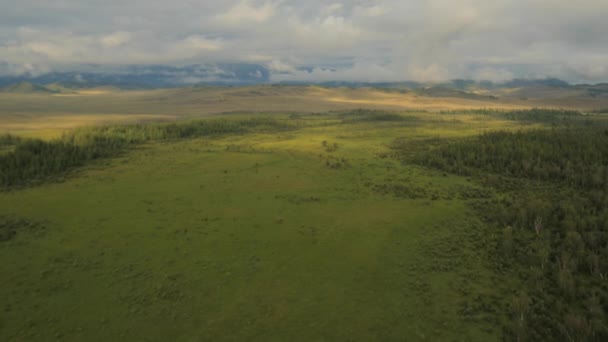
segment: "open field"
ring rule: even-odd
[[[522,90],[512,90],[518,95],[512,96],[505,90],[497,91],[498,98],[479,95],[472,97],[450,97],[434,96],[432,92],[397,91],[388,89],[358,88],[327,88],[311,86],[255,86],[234,88],[214,87],[201,87],[151,90],[122,90],[111,88],[80,89],[69,93],[0,93],[0,133],[9,131],[14,134],[52,137],[69,128],[97,124],[165,121],[198,118],[214,114],[234,112],[299,113],[323,112],[361,108],[381,110],[410,110],[439,111],[488,108],[508,110],[538,107],[586,110],[608,108],[608,98],[583,98],[580,94],[562,91],[530,92],[539,96],[522,100]]]
[[[406,336],[416,339],[452,339],[491,340],[500,338],[500,319],[483,312],[462,315],[464,308],[481,300],[500,312],[502,279],[491,271],[483,256],[474,252],[474,227],[482,226],[458,194],[459,189],[475,186],[461,177],[436,177],[422,169],[378,156],[394,138],[405,135],[412,138],[474,134],[478,128],[470,118],[465,124],[435,115],[409,114],[415,121],[312,127],[291,132],[219,137],[161,144],[149,143],[119,158],[87,168],[65,182],[0,194],[0,216],[26,219],[38,228],[20,230],[15,238],[1,245],[2,298],[9,298],[2,309],[2,339],[27,340],[55,337],[66,340],[149,339],[298,339],[389,339]],[[373,188],[389,184],[418,184],[430,194],[417,198],[404,198]],[[327,161],[346,159],[349,167],[330,168]],[[339,144],[335,151],[328,152],[322,141]],[[430,193],[437,194],[439,199],[431,200]]]
[[[507,116],[499,112],[346,111],[322,114],[224,114],[207,116],[208,123],[241,123],[263,118],[264,127],[182,139],[145,139],[110,158],[100,158],[43,183],[0,192],[0,297],[6,298],[0,309],[0,340],[14,341],[199,340],[454,340],[493,341],[520,334],[511,317],[520,292],[528,289],[526,278],[517,276],[518,268],[497,267],[495,244],[500,233],[475,209],[485,200],[504,196],[477,179],[420,166],[408,158],[441,142],[458,141],[496,130],[527,131],[551,126],[551,122],[538,121],[538,113],[523,112]],[[39,118],[31,116],[29,135],[45,135],[48,129],[56,136],[66,126],[35,128]],[[183,112],[175,117],[183,121],[185,133],[193,116]],[[139,116],[116,117],[117,121],[140,121]],[[604,123],[603,115],[587,119]],[[9,143],[2,153],[9,155],[13,148]],[[99,114],[101,103],[91,105]]]

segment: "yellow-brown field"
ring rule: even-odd
[[[557,92],[548,97],[521,99],[502,92],[503,97],[479,99],[422,96],[415,92],[403,92],[369,88],[326,88],[314,86],[253,86],[249,87],[204,87],[146,90],[121,90],[109,87],[79,90],[65,94],[38,94],[0,93],[0,133],[9,131],[13,134],[52,137],[69,128],[112,123],[129,123],[151,121],[166,121],[195,118],[212,114],[232,112],[290,112],[306,113],[359,108],[390,110],[417,110],[434,111],[488,108],[509,110],[538,107],[588,110],[608,107],[608,99],[580,99],[567,92],[561,98]]]

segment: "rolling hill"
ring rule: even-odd
[[[21,94],[44,93],[55,93],[60,92],[44,86],[43,86],[24,81],[2,88],[2,92]]]

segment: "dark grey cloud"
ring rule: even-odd
[[[442,80],[454,78],[488,79],[498,81],[515,77],[558,77],[577,82],[608,82],[608,0],[565,0],[430,0],[426,1],[400,0],[303,1],[293,0],[172,0],[104,0],[24,0],[16,1],[0,0],[0,74],[40,73],[52,70],[78,69],[83,64],[98,64],[110,67],[128,64],[181,64],[219,62],[246,62],[263,64],[273,71],[272,80],[350,80],[363,81]]]

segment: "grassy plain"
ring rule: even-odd
[[[544,127],[539,123],[509,120],[500,115],[461,111],[441,112],[468,108],[519,109],[540,101],[434,98],[383,90],[283,86],[279,87],[207,88],[124,91],[107,88],[63,94],[0,94],[0,132],[52,140],[72,128],[95,125],[166,122],[221,118],[229,120],[263,116],[306,123],[298,129],[271,133],[228,134],[221,136],[141,144],[115,158],[99,160],[73,172],[62,181],[0,193],[0,341],[203,340],[465,340],[484,341],[501,340],[512,293],[521,287],[515,278],[496,271],[486,252],[493,236],[471,207],[490,193],[472,180],[409,164],[394,156],[392,146],[398,140],[401,153],[415,152],[438,139],[458,139],[497,129],[516,130]],[[392,111],[381,120],[365,120],[344,113],[355,107]],[[0,155],[12,152],[13,146],[0,146]]]
[[[300,115],[297,120],[309,120],[310,127],[279,133],[236,135],[143,145],[117,158],[99,162],[76,172],[65,181],[0,194],[0,217],[21,222],[15,237],[0,243],[0,298],[5,298],[0,309],[0,340],[17,341],[50,340],[282,340],[500,340],[507,294],[518,285],[495,272],[483,251],[485,227],[469,206],[477,186],[469,180],[402,163],[390,157],[390,144],[398,137],[412,143],[413,149],[421,139],[469,136],[493,128],[523,128],[521,124],[476,114],[402,113],[403,122],[350,122],[335,115]],[[234,114],[221,117],[245,117],[253,114]]]
[[[519,89],[514,97],[505,90],[497,93],[498,97],[476,95],[472,97],[458,97],[458,93],[451,97],[434,96],[432,92],[399,91],[388,89],[360,88],[328,88],[313,86],[253,86],[249,87],[202,87],[148,90],[123,90],[112,88],[77,89],[67,93],[28,93],[0,92],[0,134],[9,131],[13,134],[32,136],[55,137],[65,130],[78,126],[157,121],[167,121],[199,118],[214,114],[235,112],[296,113],[324,112],[357,108],[404,111],[411,110],[434,112],[448,110],[477,109],[483,108],[509,110],[535,107],[592,110],[608,107],[608,97],[589,98],[576,93],[557,90],[536,92]],[[520,98],[526,94],[526,101]]]

